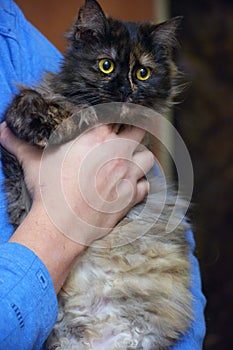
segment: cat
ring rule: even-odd
[[[58,320],[46,344],[48,350],[63,349],[140,350],[165,350],[175,343],[190,325],[192,318],[192,297],[190,291],[190,276],[189,247],[186,241],[186,231],[189,226],[186,220],[180,220],[180,224],[171,232],[166,232],[166,224],[175,204],[175,198],[172,193],[168,196],[161,214],[157,205],[163,198],[159,183],[157,193],[151,195],[151,204],[146,213],[139,218],[142,228],[149,223],[150,229],[144,234],[134,239],[130,243],[113,247],[111,243],[119,241],[125,236],[128,222],[134,225],[134,218],[142,211],[143,203],[135,206],[110,234],[86,249],[78,259],[59,295],[59,315]],[[77,18],[68,35],[69,44],[60,71],[56,73],[47,73],[41,83],[35,88],[23,87],[8,107],[4,117],[10,129],[19,137],[43,148],[49,141],[50,136],[64,120],[68,120],[78,108],[113,102],[131,103],[151,108],[162,113],[170,106],[176,87],[177,70],[172,58],[172,50],[175,43],[175,32],[180,20],[178,17],[159,24],[147,22],[125,22],[106,16],[96,0],[86,0],[84,5],[79,10]],[[2,155],[3,169],[6,177],[5,184],[8,201],[9,222],[16,227],[20,224],[30,209],[31,199],[24,182],[22,169],[14,157],[3,149]],[[64,136],[59,134],[56,142],[65,142],[74,135],[68,133]],[[177,215],[182,216],[181,210]],[[100,248],[105,244],[107,248]]]

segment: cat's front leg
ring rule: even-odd
[[[58,104],[49,102],[37,91],[29,88],[22,90],[13,100],[6,112],[4,117],[10,129],[20,138],[30,143],[45,146],[49,138],[51,133],[56,127],[62,117],[64,112]]]
[[[7,202],[7,207],[8,219],[11,224],[16,228],[18,227],[23,220],[29,211],[31,206],[31,198],[26,186],[24,179],[24,175],[23,170],[16,158],[7,151],[1,146],[1,158],[3,171],[5,175],[5,179],[4,184],[6,194]]]
[[[58,104],[47,102],[41,94],[34,90],[27,88],[29,89],[23,89],[13,100],[6,112],[4,117],[9,127],[19,138],[23,139],[32,144],[45,146],[53,130],[59,122],[58,117],[62,115]],[[3,171],[5,175],[5,188],[8,202],[7,209],[9,217],[9,222],[16,228],[22,221],[30,209],[31,203],[31,199],[25,183],[23,170],[15,157],[2,148],[1,157],[3,167]]]

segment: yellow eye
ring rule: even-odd
[[[100,71],[106,74],[109,74],[113,72],[115,68],[114,62],[112,60],[108,59],[104,58],[106,59],[101,59],[99,62],[99,67]]]
[[[143,67],[138,68],[136,72],[136,78],[139,80],[144,81],[150,78],[151,74],[151,72],[150,68],[145,67],[141,66]]]

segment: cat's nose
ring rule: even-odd
[[[119,88],[119,92],[120,92],[122,98],[122,102],[124,102],[128,101],[130,96],[132,93],[132,91],[130,87],[127,87],[123,86]]]

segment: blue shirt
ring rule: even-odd
[[[8,224],[6,210],[6,199],[3,190],[3,175],[0,161],[0,350],[34,350],[41,349],[57,318],[58,308],[56,295],[51,277],[42,261],[29,249],[19,244],[7,242],[13,231],[12,226]],[[12,0],[0,0],[0,118],[2,119],[3,112],[13,96],[17,91],[15,83],[19,82],[26,84],[31,84],[41,78],[44,70],[57,70],[62,55],[28,22]]]
[[[3,188],[3,179],[2,169],[0,163],[0,350],[18,350],[41,349],[56,320],[58,308],[56,295],[51,278],[43,262],[29,249],[17,243],[9,243],[8,241],[14,229],[8,224],[6,212],[6,200]],[[22,13],[12,0],[0,0],[0,118],[11,99],[13,94],[17,92],[16,86],[17,82],[30,85],[39,80],[45,70],[56,71],[62,56],[24,17]],[[205,305],[205,299],[201,291],[201,283],[198,263],[193,254],[194,246],[193,232],[187,231],[187,239],[190,244],[190,259],[192,268],[191,289],[193,296],[193,307],[195,318],[186,335],[174,346],[171,350],[197,350],[202,349],[202,344],[205,331],[203,312]]]

